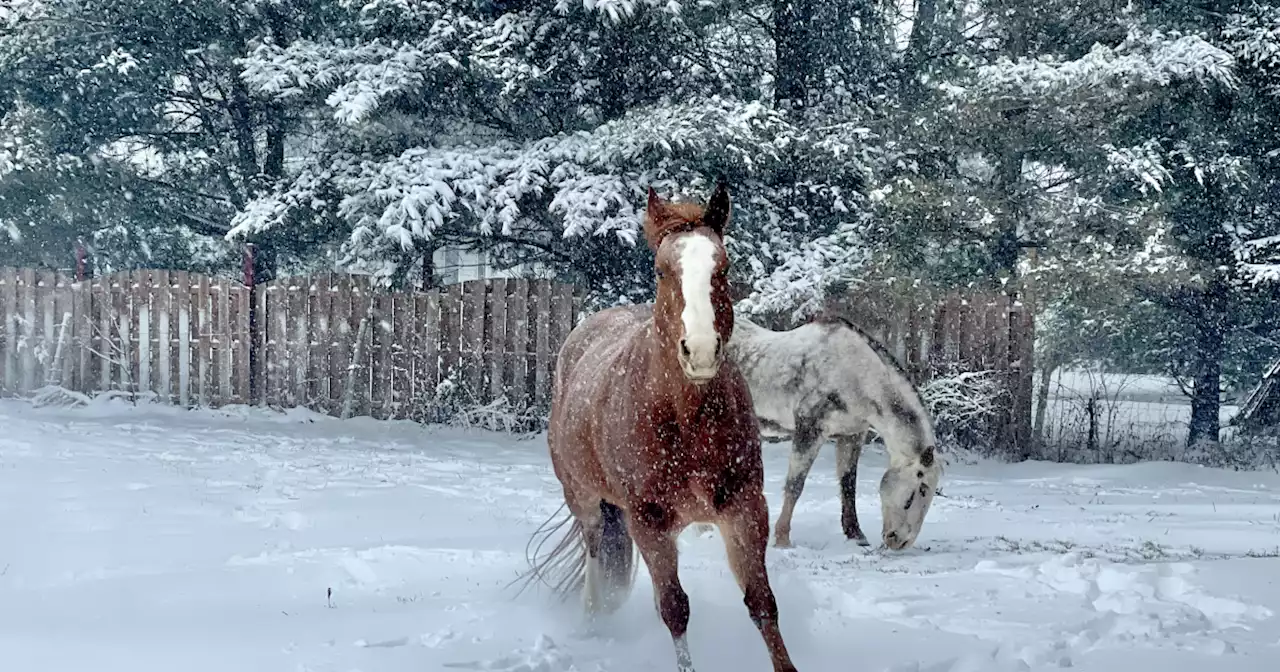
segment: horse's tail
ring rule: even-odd
[[[581,591],[585,581],[586,551],[581,523],[566,511],[566,505],[562,504],[533,533],[526,547],[526,558],[530,568],[511,583],[521,583],[517,596],[532,583],[538,581],[547,585],[563,599]],[[570,524],[567,531],[551,550],[540,558],[536,557],[553,535],[564,528],[566,524]]]
[[[535,581],[545,584],[563,600],[580,594],[586,586],[588,558],[584,527],[572,514],[565,512],[566,507],[563,503],[533,534],[525,551],[530,568],[512,583],[521,583],[517,595]],[[621,509],[601,500],[602,525],[598,567],[612,607],[620,604],[629,594],[634,582],[638,566],[634,560],[635,550]],[[537,557],[554,534],[564,528],[567,523],[569,528],[550,551]]]

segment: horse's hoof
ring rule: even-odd
[[[844,533],[847,539],[855,542],[860,546],[868,546],[870,545],[864,533],[856,527],[852,529],[845,528]]]

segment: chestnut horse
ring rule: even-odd
[[[661,201],[650,188],[643,232],[654,254],[657,291],[654,306],[613,307],[591,315],[572,330],[560,350],[555,373],[548,438],[551,459],[573,521],[568,534],[548,556],[533,564],[528,577],[559,574],[551,583],[563,597],[580,589],[588,616],[614,611],[627,597],[635,580],[633,542],[643,557],[653,583],[656,608],[672,635],[678,671],[694,671],[686,638],[690,603],[678,577],[677,536],[694,522],[715,523],[725,541],[729,565],[744,595],[744,602],[767,647],[775,671],[795,671],[779,630],[777,608],[764,563],[769,533],[759,429],[746,380],[725,354],[733,329],[733,312],[727,278],[729,259],[721,238],[729,221],[731,205],[726,185],[719,182],[706,206]]]

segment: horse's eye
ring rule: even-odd
[[[660,280],[665,278],[665,274],[663,270],[660,269],[656,269],[656,277]]]

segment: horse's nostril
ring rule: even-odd
[[[717,359],[720,357],[722,348],[722,339],[717,336],[715,347],[715,356]]]
[[[680,344],[681,352],[686,358],[691,356],[691,352],[688,347],[686,339],[681,339]]]
[[[890,531],[892,532],[887,533],[886,538],[890,540],[897,540],[899,534],[895,531]]]

